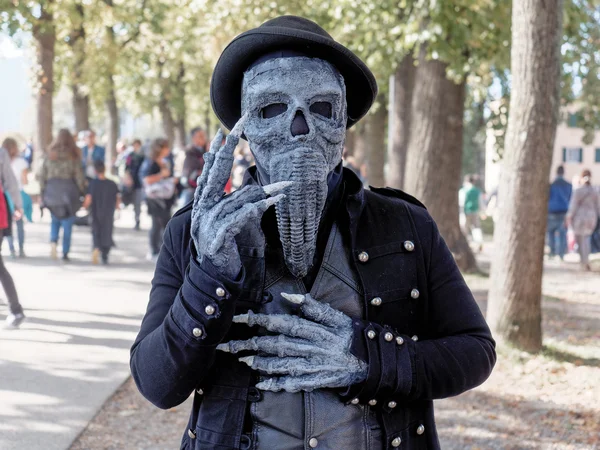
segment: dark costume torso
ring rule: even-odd
[[[191,206],[176,213],[165,233],[164,243],[157,265],[147,312],[131,354],[131,371],[141,393],[160,408],[170,408],[183,402],[195,390],[195,397],[188,428],[182,440],[182,449],[197,450],[311,448],[313,436],[318,449],[376,449],[378,432],[384,449],[439,449],[431,400],[459,394],[485,381],[495,361],[494,343],[488,328],[449,251],[427,211],[418,202],[400,191],[384,190],[365,191],[354,174],[343,171],[347,189],[338,217],[341,248],[335,232],[331,234],[331,253],[326,250],[312,288],[316,299],[327,302],[353,316],[354,338],[351,351],[369,365],[368,379],[347,389],[323,390],[307,394],[270,394],[256,390],[257,373],[238,361],[239,356],[215,351],[218,343],[253,337],[258,331],[230,321],[234,314],[278,308],[278,292],[286,288],[303,293],[302,285],[287,278],[283,264],[278,264],[269,245],[238,247],[245,269],[238,280],[221,280],[209,264],[198,264],[190,236]],[[217,313],[208,316],[205,312],[206,305],[212,305]]]
[[[346,405],[334,390],[325,389],[298,393],[276,392],[263,392],[261,401],[252,404],[251,411],[253,441],[256,449],[262,450],[279,449],[299,449],[309,442],[322,448],[350,448],[358,450],[382,449],[381,436],[381,426],[368,405]],[[349,250],[338,227],[334,224],[329,235],[322,262],[310,291],[312,297],[327,303],[351,317],[362,318],[360,281],[351,263]],[[303,281],[291,276],[285,265],[281,248],[267,248],[266,261],[265,291],[272,296],[272,301],[263,305],[259,312],[271,314],[288,314],[293,313],[291,304],[281,298],[280,292],[304,294],[308,292]]]

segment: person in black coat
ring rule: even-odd
[[[167,226],[152,285],[149,305],[131,352],[131,371],[141,394],[161,409],[179,405],[194,392],[194,404],[181,449],[347,448],[352,449],[439,449],[432,400],[460,394],[486,381],[495,363],[495,343],[481,313],[430,215],[419,201],[400,191],[387,188],[365,190],[356,175],[341,166],[344,132],[367,112],[377,93],[375,79],[364,64],[317,25],[305,19],[285,15],[237,37],[222,54],[212,78],[211,96],[216,114],[232,132],[223,146],[218,134],[205,158],[205,167],[193,202],[176,214]],[[228,197],[222,194],[233,159],[233,150],[243,132],[257,161],[247,172],[243,187]]]

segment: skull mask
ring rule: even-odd
[[[343,77],[334,66],[323,60],[301,56],[295,57],[270,59],[253,66],[245,72],[242,89],[242,113],[249,113],[244,132],[254,155],[262,184],[286,181],[295,182],[286,191],[286,198],[276,205],[277,222],[286,264],[295,277],[304,277],[312,265],[318,229],[328,192],[327,176],[341,161],[347,118],[346,94]]]

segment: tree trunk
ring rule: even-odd
[[[75,128],[76,132],[78,132],[90,129],[89,118],[89,96],[81,94],[79,85],[77,83],[73,83],[71,87],[73,96],[72,100],[75,118]]]
[[[163,126],[163,130],[168,141],[169,145],[173,145],[175,137],[175,124],[170,107],[169,106],[168,101],[164,93],[163,93],[160,98],[158,107],[160,112]]]
[[[353,156],[354,152],[355,138],[356,134],[356,130],[354,128],[352,129],[347,131],[346,134],[344,146],[345,148],[345,156]]]
[[[366,126],[366,138],[367,144],[366,149],[368,153],[367,176],[370,185],[377,187],[381,187],[385,186],[384,170],[385,158],[385,132],[387,116],[387,112],[385,98],[383,95],[378,95],[378,109],[367,117]]]
[[[175,93],[175,115],[176,119],[174,124],[175,128],[175,137],[174,146],[183,149],[186,147],[186,119],[187,115],[186,100],[185,68],[182,62],[180,65],[179,70],[174,87]],[[207,132],[207,137],[208,135],[208,129]]]
[[[539,351],[542,345],[541,308],[544,236],[545,234],[548,193],[548,179],[558,116],[561,21],[563,4],[561,0],[521,0],[513,2],[511,63],[512,91],[501,178],[499,186],[499,221],[496,227],[489,296],[488,320],[496,338],[527,351]]]
[[[184,150],[187,144],[186,133],[186,129],[184,119],[179,119],[174,122],[174,146]]]
[[[355,159],[357,166],[360,167],[364,164],[366,156],[366,135],[365,131],[366,120],[363,120],[363,122],[356,124],[354,128],[354,148],[353,155]]]
[[[108,79],[108,84],[109,88],[106,103],[108,118],[108,122],[107,127],[108,135],[106,151],[106,160],[111,166],[116,157],[116,146],[119,135],[120,122],[119,119],[119,112],[115,94],[114,80],[112,74],[109,74]]]
[[[69,45],[73,54],[73,69],[71,73],[71,79],[72,101],[75,119],[75,129],[77,133],[85,130],[89,130],[89,96],[82,93],[81,87],[84,76],[85,54],[85,30],[83,25],[85,21],[84,12],[84,6],[81,2],[73,6],[76,13],[73,17],[74,23],[73,29],[70,34]]]
[[[38,79],[39,89],[37,97],[37,129],[36,146],[37,152],[45,152],[52,140],[53,116],[53,94],[54,90],[53,65],[55,49],[56,35],[52,13],[42,5],[40,13],[39,23],[34,30],[34,36],[37,42],[37,62],[39,67],[37,81]]]
[[[465,90],[465,83],[456,84],[446,78],[446,64],[436,60],[426,60],[424,51],[421,51],[419,63],[416,74],[412,106],[412,124],[408,147],[404,186],[406,191],[419,199],[427,206],[448,246],[452,252],[459,267],[464,271],[477,271],[476,260],[460,228],[459,219],[458,192],[460,188]]]
[[[387,184],[391,187],[403,189],[406,161],[406,155],[410,136],[411,118],[412,113],[411,110],[412,99],[416,69],[412,54],[407,54],[402,60],[395,73],[390,80],[390,93],[388,147],[388,159]]]

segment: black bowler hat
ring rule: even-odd
[[[294,16],[282,16],[265,22],[257,28],[245,32],[238,36],[225,48],[218,61],[213,73],[210,92],[212,106],[218,118],[228,129],[232,128],[241,116],[241,92],[243,76],[248,67],[263,55],[282,49],[293,51],[328,61],[337,68],[345,79],[348,113],[347,128],[349,128],[365,115],[374,101],[377,94],[377,84],[374,76],[367,66],[351,51],[337,42],[322,28],[310,20]]]

